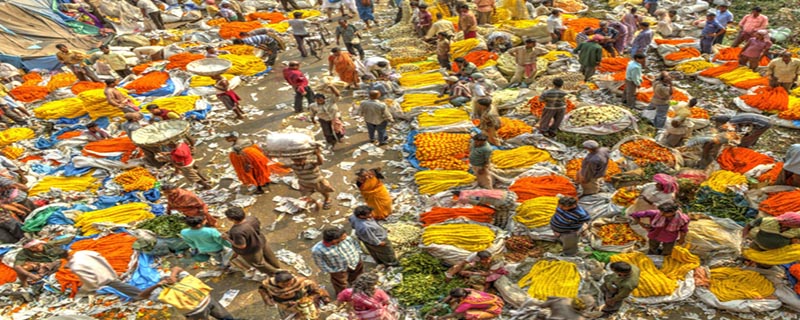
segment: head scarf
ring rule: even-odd
[[[661,173],[654,175],[654,181],[660,185],[661,185],[663,192],[668,193],[677,193],[679,188],[678,186],[677,179],[667,174]]]
[[[783,226],[791,228],[800,228],[800,212],[787,212],[779,216],[775,219]]]

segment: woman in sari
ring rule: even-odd
[[[354,310],[355,315],[354,319],[363,320],[393,320],[398,319],[393,306],[391,305],[390,298],[383,290],[376,288],[378,278],[375,274],[369,273],[364,273],[353,282],[353,286],[339,293],[337,300],[341,302],[348,302]]]
[[[674,203],[679,190],[678,183],[676,178],[666,174],[660,173],[653,176],[654,182],[643,185],[640,190],[640,194],[636,201],[628,208],[626,212],[631,213],[642,211],[657,209],[660,205],[668,203]]]
[[[392,199],[388,191],[382,181],[384,178],[379,168],[369,169],[370,170],[360,169],[357,173],[357,177],[356,184],[360,191],[362,196],[369,207],[373,208],[373,218],[377,220],[385,220],[392,212]]]
[[[436,319],[464,319],[468,320],[487,319],[493,319],[498,318],[502,311],[504,304],[503,300],[497,296],[476,290],[459,288],[456,288],[450,291],[449,297],[445,299],[445,302],[449,302],[453,308],[454,312]]]
[[[343,52],[338,48],[331,49],[331,54],[328,58],[330,75],[333,75],[334,69],[340,80],[349,84],[345,89],[358,88],[359,79],[356,66],[351,55],[347,52]]]
[[[295,276],[284,270],[278,270],[274,276],[263,281],[258,290],[265,304],[270,305],[277,305],[281,318],[286,318],[290,313],[295,313],[295,319],[310,320],[314,320],[319,318],[319,310],[316,306],[321,303],[326,304],[330,302],[330,298],[326,290],[322,289],[316,282],[301,276]]]
[[[226,141],[233,143],[232,150],[229,155],[230,160],[241,183],[248,186],[253,185],[257,186],[256,194],[262,194],[266,192],[262,189],[270,183],[270,178],[269,159],[259,147],[247,139],[239,139],[239,134],[236,132],[232,132],[226,137]]]

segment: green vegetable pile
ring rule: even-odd
[[[188,227],[184,221],[183,217],[175,215],[162,215],[149,220],[147,220],[137,225],[137,229],[143,229],[153,231],[159,238],[177,238],[179,235],[181,230]]]
[[[746,199],[741,195],[732,192],[724,193],[717,192],[707,187],[700,187],[693,202],[690,207],[690,211],[695,212],[704,213],[721,218],[729,218],[739,223],[747,223],[757,214],[757,210],[750,208]]]
[[[464,287],[464,282],[459,279],[453,279],[447,283],[445,280],[445,272],[447,268],[443,266],[439,260],[426,253],[412,253],[403,258],[399,261],[402,267],[403,281],[392,290],[392,296],[398,299],[399,302],[405,306],[412,306],[421,305],[444,298],[453,288]]]
[[[695,197],[697,192],[699,188],[699,184],[696,184],[692,179],[679,178],[678,180],[679,190],[677,195],[677,199],[679,203],[686,204],[694,202]]]

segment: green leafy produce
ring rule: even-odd
[[[153,231],[159,238],[177,238],[181,230],[188,227],[184,221],[183,217],[175,215],[163,215],[149,220],[147,220],[137,225],[137,229],[143,229]]]
[[[443,316],[447,314],[452,312],[452,311],[449,305],[441,303],[437,301],[429,301],[420,308],[419,313],[422,316]]]
[[[697,192],[699,188],[699,184],[694,183],[692,179],[678,178],[679,191],[677,197],[678,202],[684,204],[688,204],[694,202],[695,197]]]
[[[449,282],[445,282],[445,278],[443,274],[434,275],[430,274],[415,274],[405,275],[404,273],[403,281],[392,290],[392,296],[397,298],[400,303],[407,306],[421,305],[431,301],[436,301],[448,294],[451,289],[458,288],[463,288],[466,284],[460,279],[453,279]]]
[[[708,187],[700,187],[696,195],[695,201],[690,205],[690,211],[694,212],[703,213],[721,218],[729,218],[741,224],[749,222],[756,214],[757,210],[750,208],[746,199],[741,195],[731,192],[725,193],[721,193],[713,190]]]
[[[661,162],[652,163],[648,164],[643,168],[645,180],[652,181],[654,175],[661,173],[672,175],[676,173],[674,169],[669,167],[665,164]]]
[[[437,275],[441,274],[447,270],[442,264],[441,261],[427,253],[420,252],[407,255],[400,260],[400,264],[403,268],[402,275],[421,274],[426,274]]]

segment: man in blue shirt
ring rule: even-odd
[[[733,23],[734,18],[732,14],[728,9],[729,5],[728,3],[723,3],[718,6],[716,21],[721,27],[727,28],[728,25]],[[723,29],[722,33],[715,38],[713,44],[722,44],[727,30]]]
[[[642,82],[642,69],[645,64],[646,56],[642,53],[637,53],[633,55],[634,60],[629,62],[627,66],[623,102],[627,107],[634,108],[636,104],[636,94],[638,89]]]
[[[577,199],[570,197],[561,197],[558,202],[558,206],[555,213],[550,220],[550,227],[563,245],[562,254],[565,256],[574,256],[578,250],[578,243],[580,239],[580,232],[584,224],[588,222],[591,218],[584,209],[577,205]]]
[[[640,22],[639,25],[640,32],[634,39],[631,45],[631,49],[630,54],[632,56],[638,53],[646,54],[649,47],[653,39],[653,32],[650,28],[650,24],[647,22]]]
[[[712,54],[712,47],[716,37],[723,35],[726,29],[716,21],[716,14],[712,12],[709,12],[706,17],[706,24],[701,33],[700,52],[704,54]]]
[[[373,208],[365,205],[362,205],[355,208],[353,215],[348,218],[349,222],[354,230],[358,239],[363,243],[371,257],[379,264],[387,266],[395,266],[399,265],[397,258],[391,243],[388,238],[388,231],[376,221],[372,217]]]

